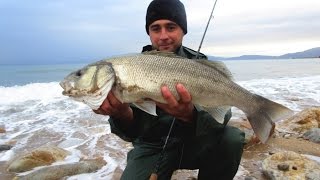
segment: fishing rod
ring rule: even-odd
[[[207,23],[205,30],[200,43],[196,56],[196,59],[198,59],[201,47],[207,31],[209,25],[211,20],[212,19],[214,18],[213,15],[214,10],[217,2],[217,0],[215,0],[215,2],[213,6],[212,10]]]

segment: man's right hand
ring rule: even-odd
[[[129,124],[132,122],[133,118],[133,112],[129,105],[130,104],[120,102],[111,91],[110,91],[107,97],[103,102],[99,109],[95,110],[93,110],[95,113],[103,115],[108,115],[113,117],[113,118],[121,120],[123,124]]]

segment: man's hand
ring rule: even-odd
[[[192,102],[192,98],[190,94],[185,87],[181,84],[176,84],[176,89],[178,93],[180,98],[179,101],[174,97],[167,86],[162,86],[161,89],[162,94],[164,99],[166,100],[167,104],[164,104],[156,102],[157,106],[169,114],[185,122],[190,122],[190,124],[193,120],[194,114],[194,106]]]
[[[121,103],[114,95],[111,91],[110,91],[107,97],[102,104],[99,109],[93,111],[98,114],[107,115],[114,117],[116,119],[122,120],[122,122],[126,124],[130,123],[133,119],[133,112],[128,103]]]

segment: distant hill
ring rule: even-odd
[[[289,53],[283,55],[277,56],[259,55],[244,55],[236,57],[231,57],[227,58],[225,57],[209,56],[207,57],[211,60],[245,60],[264,59],[287,59],[306,58],[320,58],[320,47],[316,47],[316,48],[309,49],[301,52]]]
[[[316,47],[318,48],[314,48],[300,52],[292,53],[290,53],[279,56],[279,58],[320,58],[320,47]]]

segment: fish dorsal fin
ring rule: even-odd
[[[220,72],[221,74],[225,76],[229,79],[233,80],[233,76],[232,74],[227,67],[222,61],[216,61],[201,59],[196,59],[197,62],[207,66],[211,68],[213,68]]]
[[[154,50],[151,51],[148,51],[142,52],[142,54],[147,55],[154,55],[166,57],[177,58],[188,59],[184,57],[178,55],[173,52],[166,52]]]

